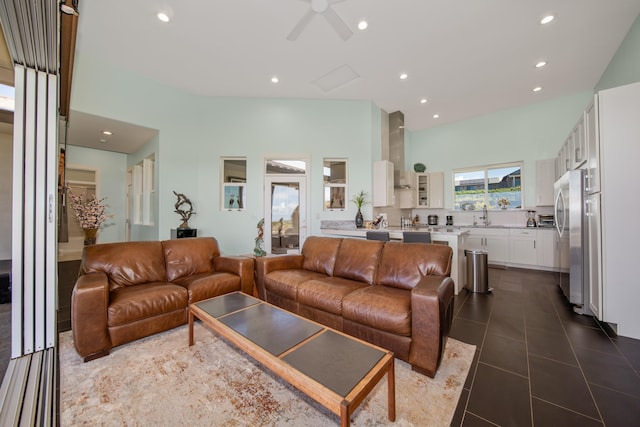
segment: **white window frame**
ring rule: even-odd
[[[344,158],[324,158],[322,166],[323,166],[323,209],[327,211],[344,211],[347,207],[348,183],[348,159]],[[324,178],[325,176],[325,162],[344,162],[345,168],[345,176],[344,183],[338,183],[326,182]],[[327,194],[330,197],[331,192],[333,188],[343,188],[344,202],[342,207],[333,207],[327,206]]]
[[[137,225],[142,225],[151,226],[155,225],[153,215],[153,202],[155,198],[155,155],[151,155],[132,167],[133,190],[133,223]]]
[[[467,172],[484,172],[484,203],[489,210],[498,210],[500,207],[490,205],[489,200],[489,181],[488,174],[489,170],[516,167],[520,168],[520,197],[521,203],[520,207],[515,208],[511,207],[510,210],[520,210],[524,209],[524,161],[518,161],[506,163],[496,164],[481,166],[453,169],[452,174],[452,196],[453,206],[455,210],[460,211],[467,210],[456,207],[456,183],[455,179],[457,174]]]
[[[238,177],[239,178],[227,177],[225,175],[225,161],[229,160],[233,160],[237,161],[240,160],[245,162],[244,177],[248,176],[247,175],[246,162],[248,158],[244,157],[229,156],[220,158],[220,180],[221,184],[220,199],[220,210],[227,211],[242,211],[246,210],[247,191],[246,184],[246,178]],[[242,195],[240,200],[242,207],[240,207],[240,203],[237,202],[239,207],[231,207],[227,206],[227,199],[226,195],[227,193],[226,189],[233,187],[239,189]]]

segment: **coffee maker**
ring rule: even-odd
[[[453,224],[453,216],[451,215],[447,215],[446,218],[446,225],[448,226],[452,226]]]
[[[534,210],[528,210],[526,214],[527,219],[526,226],[529,227],[535,227],[537,226],[535,218],[536,214],[536,211]]]

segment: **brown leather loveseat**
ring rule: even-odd
[[[250,258],[221,256],[218,243],[214,238],[203,237],[161,241],[128,242],[92,245],[84,247],[79,275],[72,294],[71,320],[74,341],[77,352],[87,361],[108,354],[113,347],[187,323],[187,310],[188,304],[234,291],[242,291],[248,294],[253,294],[254,261]]]
[[[447,245],[372,241],[360,239],[345,239],[313,236],[306,239],[300,255],[292,255],[256,258],[258,292],[260,297],[273,304],[325,325],[393,351],[397,357],[410,363],[415,370],[433,378],[439,365],[451,325],[453,312],[454,283],[450,277],[452,250]]]

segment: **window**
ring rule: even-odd
[[[225,210],[244,210],[246,206],[246,158],[222,158],[222,168],[221,166],[222,175],[221,208]]]
[[[522,207],[522,162],[494,165],[486,167],[470,168],[454,170],[454,204],[455,210],[481,210],[485,205],[489,209],[498,209],[505,206],[511,209],[517,209]]]
[[[347,191],[347,161],[343,159],[324,159],[323,168],[324,202],[324,210],[345,210],[345,198]]]
[[[265,163],[266,173],[268,175],[274,174],[281,175],[306,175],[306,166],[307,162],[305,160],[293,159],[267,159]]]
[[[153,211],[153,207],[155,196],[155,186],[154,177],[155,159],[153,155],[133,166],[133,190],[134,194],[133,203],[133,224],[154,225]]]

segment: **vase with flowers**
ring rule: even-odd
[[[84,245],[88,245],[95,244],[97,239],[97,233],[100,227],[108,218],[112,218],[114,215],[106,213],[106,206],[104,202],[106,198],[97,199],[94,195],[86,199],[83,194],[78,195],[69,193],[71,207],[79,224],[83,231],[84,235]]]
[[[500,206],[502,210],[506,210],[507,208],[510,204],[510,200],[507,198],[499,198],[497,202],[499,206]]]
[[[356,205],[358,209],[355,219],[356,228],[360,228],[364,227],[364,219],[361,210],[362,207],[367,203],[366,198],[367,193],[362,190],[356,194],[352,200]]]

